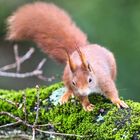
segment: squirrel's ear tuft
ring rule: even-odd
[[[85,56],[81,51],[79,47],[76,46],[76,49],[80,57],[82,64],[82,65],[86,70],[88,65],[89,64],[87,64]]]
[[[92,66],[88,63],[84,54],[84,53],[81,52],[80,48],[76,46],[76,49],[80,57],[82,63],[82,67],[88,71],[90,72],[94,72]]]
[[[87,61],[87,68],[89,72],[94,72],[92,67]]]
[[[76,68],[76,66],[70,58],[70,55],[68,58],[68,62],[71,72],[74,73]]]
[[[71,71],[73,74],[76,68],[76,65],[74,63],[71,59],[69,54],[66,49],[63,50],[66,52],[68,65],[69,65]]]

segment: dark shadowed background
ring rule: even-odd
[[[71,1],[65,0],[48,0],[54,3],[66,10],[77,24],[88,36],[89,41],[92,43],[97,43],[104,46],[109,49],[113,52],[116,58],[118,69],[117,86],[120,92],[120,95],[127,99],[132,99],[136,101],[140,101],[140,47],[140,0],[75,0]],[[6,26],[5,21],[8,16],[19,6],[29,2],[33,2],[36,0],[0,0],[0,67],[14,62],[14,57],[12,44],[4,40],[4,37],[6,33]],[[47,58],[47,61],[43,68],[44,70],[44,74],[49,77],[53,75],[57,78],[51,82],[46,82],[39,80],[36,78],[32,78],[20,79],[12,78],[0,77],[0,88],[7,89],[21,89],[34,86],[37,84],[44,85],[48,85],[54,82],[61,81],[60,77],[61,77],[63,70],[63,66]],[[43,52],[36,48],[36,50],[32,58],[26,62],[22,65],[21,72],[25,72],[33,70],[37,65],[42,58],[47,57]],[[36,47],[35,43],[29,42],[19,42],[19,47],[20,55],[24,54],[31,46]]]

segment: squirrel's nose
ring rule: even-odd
[[[79,89],[78,91],[80,95],[85,96],[87,96],[89,93],[89,89]]]

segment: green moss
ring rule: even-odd
[[[55,106],[50,102],[49,98],[52,92],[62,87],[62,83],[58,83],[48,87],[44,87],[40,88],[40,96],[41,102],[39,117],[38,122],[39,124],[50,123],[54,124],[54,127],[57,132],[70,133],[84,135],[92,135],[88,138],[91,139],[96,140],[100,139],[104,140],[108,139],[117,140],[123,140],[140,139],[140,103],[129,100],[125,101],[129,106],[129,109],[119,109],[110,102],[110,101],[99,95],[92,95],[90,98],[91,102],[95,105],[94,111],[90,112],[86,112],[83,110],[81,105],[77,99],[72,99],[67,103],[63,105],[59,105]],[[21,104],[21,108],[19,109],[5,102],[0,100],[0,107],[1,105],[0,111],[7,111],[23,119],[24,119],[24,114],[22,106],[22,99],[23,91],[14,91],[0,90],[0,97],[8,99]],[[26,94],[27,102],[26,101],[27,106],[28,122],[33,123],[35,119],[35,115],[36,111],[35,107],[36,105],[36,88],[31,88],[33,89],[28,89],[24,90]],[[8,123],[14,120],[6,116],[0,116],[0,125]]]

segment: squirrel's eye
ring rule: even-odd
[[[74,81],[72,81],[72,83],[75,87],[76,86],[76,82]]]
[[[90,79],[89,77],[88,82],[91,83],[92,81],[91,77]]]

